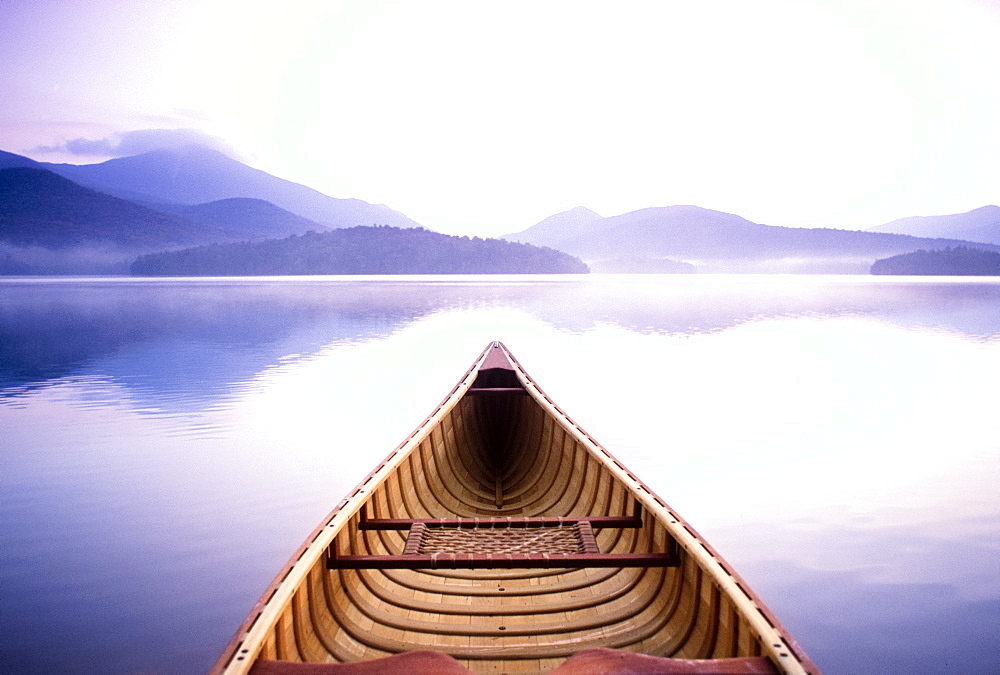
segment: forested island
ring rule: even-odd
[[[877,260],[871,267],[871,274],[880,275],[930,275],[953,276],[987,276],[1000,275],[1000,253],[959,246],[954,248],[950,247],[940,250],[921,250]]]
[[[554,249],[496,239],[469,238],[435,233],[422,228],[401,228],[389,226],[359,226],[324,232],[310,232],[285,238],[253,242],[221,243],[141,256],[131,265],[131,274],[143,276],[233,276],[345,274],[519,274],[588,273],[588,267],[579,259]]]

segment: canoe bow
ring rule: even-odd
[[[214,666],[212,674],[393,672],[395,662],[402,672],[482,672],[583,674],[617,671],[708,673],[820,673],[815,665],[734,569],[654,492],[569,417],[539,387],[502,343],[492,342],[435,410],[324,518],[275,578]],[[423,659],[435,664],[425,671],[413,667]]]

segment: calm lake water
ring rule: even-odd
[[[326,277],[231,279],[0,278],[0,673],[186,674],[206,672],[283,562],[334,504],[430,412],[490,340],[501,339],[556,401],[708,538],[744,576],[828,675],[878,673],[1000,673],[1000,283],[983,279],[774,276],[593,276],[583,277]]]

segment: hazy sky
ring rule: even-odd
[[[1,0],[0,5],[0,148],[47,161],[91,162],[202,138],[254,166],[336,196],[388,204],[429,227],[452,233],[491,235],[520,230],[552,214],[581,204],[609,216],[652,205],[697,204],[768,224],[865,228],[903,216],[961,212],[1000,201],[1000,0],[667,0],[644,2],[416,0],[394,2],[370,0]]]

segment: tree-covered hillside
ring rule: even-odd
[[[932,275],[955,276],[989,276],[1000,275],[1000,253],[965,247],[949,247],[942,250],[922,250],[878,260],[872,265],[871,273],[877,275]]]
[[[13,168],[0,170],[0,240],[16,246],[34,246],[52,250],[84,245],[111,245],[131,250],[133,255],[144,250],[159,250],[173,246],[200,244],[225,238],[226,234],[212,228],[175,215],[163,213],[128,201],[90,190],[48,171],[34,168]]]
[[[341,274],[460,274],[535,273],[586,273],[589,269],[579,259],[552,249],[499,240],[451,236],[431,232],[421,228],[399,228],[387,226],[349,228],[320,233],[311,232],[278,240],[207,245],[183,250],[141,256],[132,265],[132,274],[150,276],[231,276]]]

